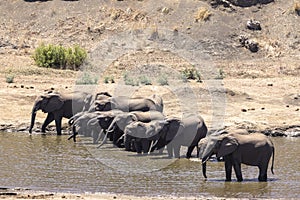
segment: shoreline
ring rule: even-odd
[[[0,188],[0,199],[52,199],[56,200],[61,199],[79,199],[90,200],[97,199],[108,200],[112,199],[133,200],[171,200],[178,199],[178,200],[182,199],[186,200],[205,199],[216,200],[233,199],[237,200],[238,199],[251,199],[249,198],[237,198],[227,197],[205,196],[201,195],[197,196],[176,196],[168,195],[150,196],[152,195],[147,196],[129,195],[125,194],[113,193],[91,193],[87,192],[83,193],[69,192],[56,192],[38,191],[27,189],[20,189],[18,188],[14,189]],[[268,198],[270,200],[273,198]]]
[[[249,133],[258,132],[262,133],[268,136],[275,137],[300,137],[300,125],[295,124],[293,125],[286,125],[270,127],[264,128],[266,129],[257,130],[249,128],[244,128],[242,129],[246,129]],[[25,123],[23,122],[18,124],[8,123],[1,123],[0,126],[0,132],[9,133],[28,133],[29,135],[29,123]],[[54,124],[48,126],[45,135],[56,135],[55,125]],[[33,132],[36,133],[41,133],[40,128],[42,124],[38,122],[37,123],[34,128]],[[65,123],[62,128],[63,134],[64,135],[69,135],[69,128]],[[238,125],[234,129],[238,129],[243,128]],[[223,128],[226,129],[226,127]]]

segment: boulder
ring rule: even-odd
[[[236,6],[245,7],[254,6],[252,5],[261,4],[265,4],[270,3],[275,1],[273,0],[227,0],[231,3]]]
[[[259,21],[251,19],[247,21],[246,25],[248,29],[253,30],[261,30],[261,26]]]

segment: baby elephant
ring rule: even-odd
[[[225,162],[226,181],[231,181],[232,167],[233,167],[238,181],[243,181],[241,169],[241,163],[252,166],[258,166],[259,170],[259,174],[258,181],[267,181],[267,171],[269,162],[272,155],[272,162],[271,171],[273,175],[274,153],[274,146],[272,142],[268,137],[263,134],[259,133],[245,134],[241,134],[237,132],[230,132],[227,134],[213,134],[204,138],[200,142],[200,150],[199,157],[202,158],[202,164],[203,174],[206,179],[206,164],[207,160],[212,156],[210,155],[216,154],[218,158],[223,157]]]

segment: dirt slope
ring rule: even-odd
[[[52,87],[61,91],[72,91],[79,73],[77,72],[36,68],[30,55],[40,43],[61,44],[67,46],[78,44],[84,47],[91,53],[105,40],[116,34],[128,31],[137,31],[141,29],[149,29],[160,34],[166,30],[183,35],[194,41],[194,49],[207,56],[210,64],[225,74],[223,86],[226,92],[226,107],[223,113],[226,126],[243,126],[250,129],[261,130],[278,127],[288,128],[300,124],[299,98],[300,52],[300,18],[293,9],[294,1],[278,0],[272,3],[247,7],[240,7],[232,5],[223,5],[211,6],[211,0],[159,1],[146,0],[102,1],[95,0],[83,1],[66,1],[60,0],[40,1],[3,0],[0,3],[0,58],[1,64],[0,68],[1,78],[0,98],[1,110],[5,114],[0,117],[0,122],[6,130],[9,125],[23,124],[19,130],[26,130],[28,124],[31,107],[34,99],[44,89]],[[185,60],[178,54],[174,54],[163,51],[143,51],[127,54],[114,60],[108,68],[107,74],[121,79],[125,69],[132,72],[135,66],[164,66],[177,71],[192,64]],[[156,85],[152,87],[139,87],[135,90],[144,95],[156,92],[165,98],[166,112],[170,115],[178,115],[180,110],[174,109],[180,100],[176,99],[176,95],[172,89]],[[203,102],[198,104],[198,109],[212,127],[215,119],[211,119],[210,99],[204,95]],[[240,44],[239,38],[242,34],[258,42],[260,50],[254,54]],[[207,92],[207,81],[202,84],[192,82],[189,86],[195,94],[201,96],[201,91]],[[262,31],[254,31],[246,29],[246,22],[250,19],[260,20]],[[207,21],[196,20],[195,16],[202,7],[206,8],[211,14]],[[99,82],[98,90],[106,90],[114,92],[119,83],[102,85],[102,77]],[[15,74],[14,84],[6,84],[5,77],[9,74]],[[44,115],[39,113],[38,121],[42,122]],[[183,97],[190,92],[178,91]],[[129,38],[126,43],[131,43]]]

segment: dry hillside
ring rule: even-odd
[[[121,81],[124,71],[134,74],[150,74],[154,77],[163,72],[170,76],[200,60],[198,64],[204,72],[202,73],[203,83],[191,82],[187,88],[173,88],[156,85],[129,89],[145,96],[156,92],[164,97],[167,115],[180,115],[181,110],[177,105],[188,104],[190,98],[197,97],[197,109],[208,122],[210,127],[214,126],[215,121],[222,119],[225,126],[240,126],[253,130],[275,130],[280,132],[300,126],[300,77],[300,17],[297,13],[296,0],[279,0],[266,4],[258,4],[246,7],[238,6],[243,1],[217,0],[185,0],[181,1],[167,0],[163,1],[143,0],[104,1],[94,0],[65,1],[61,0],[40,1],[36,0],[0,0],[0,48],[1,74],[0,103],[2,114],[0,122],[4,131],[12,127],[24,131],[28,126],[31,107],[36,96],[45,89],[54,88],[63,91],[73,89],[80,72],[65,70],[42,69],[35,66],[31,56],[35,48],[42,43],[60,44],[66,46],[78,44],[86,49],[92,57],[91,62],[101,73],[97,90],[105,90],[114,93],[121,88]],[[221,93],[226,95],[226,103],[216,104],[212,103],[211,92],[208,88],[214,83],[209,80],[221,74],[224,79],[220,81]],[[143,41],[150,39],[160,39],[165,46],[170,33],[176,36],[178,44],[183,45],[187,41],[186,46],[180,47],[173,46],[167,49],[160,48],[160,41],[156,49],[147,48]],[[258,43],[258,50],[255,54],[243,46],[240,41],[241,35]],[[247,29],[246,24],[250,18],[260,21],[261,31]],[[113,58],[109,60],[105,53],[110,51],[109,44],[114,51],[113,40],[119,46],[129,47],[130,52],[118,47]],[[103,84],[103,76],[113,76],[118,82],[113,84]],[[142,43],[140,49],[137,36],[142,30],[147,30],[141,39]],[[14,83],[6,83],[6,76],[14,74]],[[214,77],[204,74],[212,68],[216,71]],[[216,118],[212,117],[213,108],[219,111]],[[42,122],[44,115],[40,114],[38,121]],[[195,52],[191,59],[190,52]],[[105,47],[104,41],[109,41]]]

